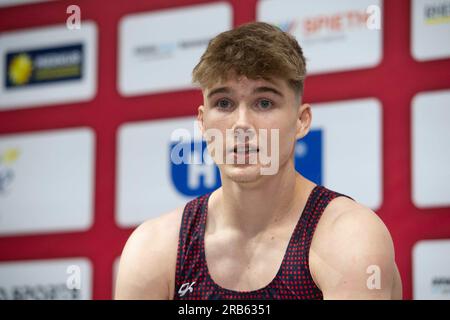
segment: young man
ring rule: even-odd
[[[394,248],[390,234],[383,223],[374,212],[348,197],[313,183],[294,170],[294,157],[295,142],[309,132],[312,117],[310,105],[301,103],[306,67],[302,50],[293,37],[266,23],[257,22],[247,24],[220,34],[212,40],[193,72],[193,80],[202,88],[204,104],[198,108],[198,121],[209,147],[222,148],[223,153],[214,152],[213,158],[219,166],[222,186],[213,192],[190,201],[184,206],[143,223],[132,233],[122,253],[116,288],[116,299],[402,299],[401,282],[394,258]],[[269,165],[261,160],[250,161],[251,156],[262,156],[265,147],[275,163],[277,171],[263,175],[263,169]],[[211,129],[223,134],[224,141],[208,139],[208,133]],[[274,136],[268,134],[267,144],[261,138],[263,130],[279,133]]]

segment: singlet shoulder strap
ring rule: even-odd
[[[299,228],[298,233],[296,236],[303,244],[305,257],[306,266],[309,270],[309,252],[313,237],[319,221],[323,213],[330,202],[334,199],[338,197],[343,196],[353,200],[352,198],[344,194],[339,193],[331,190],[323,186],[316,186],[312,192],[311,196],[307,204],[308,207],[304,210],[303,224],[303,228]]]
[[[352,198],[344,194],[339,193],[331,190],[323,186],[316,186],[313,192],[311,199],[308,210],[305,210],[305,222],[306,226],[304,230],[308,246],[310,245],[316,228],[321,217],[326,208],[331,201],[338,197],[343,196],[353,200]]]
[[[186,276],[186,274],[189,270],[189,264],[193,261],[186,261],[189,260],[196,260],[200,255],[200,250],[199,246],[201,234],[202,220],[204,214],[207,207],[208,200],[210,193],[200,196],[188,202],[185,206],[183,211],[181,224],[179,233],[179,237],[177,255],[176,278],[176,285],[180,285]]]

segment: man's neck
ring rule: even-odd
[[[282,170],[275,176],[267,177],[260,185],[250,188],[247,186],[231,181],[224,181],[223,186],[217,191],[214,209],[216,214],[212,217],[214,229],[218,228],[222,229],[231,229],[239,232],[246,237],[251,238],[276,226],[282,224],[292,218],[297,219],[301,209],[305,204],[310,192],[315,185],[297,173],[294,168],[287,167]]]

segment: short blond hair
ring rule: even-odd
[[[306,62],[301,47],[293,36],[270,24],[262,22],[250,22],[233,29],[219,34],[210,41],[206,50],[192,72],[192,81],[203,89],[227,80],[231,76],[230,71],[238,76],[243,75],[250,79],[269,79],[275,76],[286,80],[294,91],[302,97],[306,72]]]

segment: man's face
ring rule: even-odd
[[[284,79],[274,78],[267,80],[261,79],[253,80],[241,75],[241,77],[231,77],[226,81],[203,90],[204,105],[199,107],[198,112],[199,123],[204,136],[208,142],[209,150],[220,148],[223,152],[213,152],[212,157],[218,165],[222,175],[236,182],[252,182],[262,178],[261,169],[271,167],[277,160],[277,169],[274,175],[290,161],[293,165],[293,154],[296,140],[306,135],[309,129],[311,118],[311,112],[308,104],[300,105],[299,98]],[[209,132],[220,133],[223,139],[208,139]],[[269,157],[272,164],[260,160]]]

